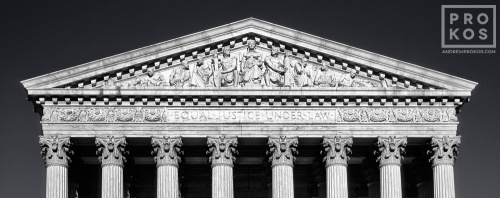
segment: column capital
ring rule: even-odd
[[[41,154],[46,166],[62,166],[67,167],[69,162],[71,162],[69,155],[73,155],[73,151],[70,151],[69,148],[72,144],[69,137],[47,136],[39,136],[39,143],[41,147]]]
[[[151,153],[154,157],[157,167],[166,165],[167,166],[174,166],[178,167],[178,166],[181,161],[181,155],[183,155],[183,151],[180,150],[183,144],[180,136],[178,137],[162,136],[164,137],[152,137],[152,142],[153,150]]]
[[[324,137],[323,139],[322,146],[324,147],[324,151],[321,151],[321,154],[324,155],[323,161],[325,162],[327,167],[331,165],[338,164],[344,165],[347,166],[347,161],[349,160],[349,156],[352,152],[351,153],[351,149],[353,142],[353,141],[352,137],[347,137],[336,136],[332,137]]]
[[[125,149],[127,143],[125,137],[105,136],[107,137],[96,137],[96,145],[98,149],[96,153],[99,157],[99,161],[101,162],[102,166],[113,165],[123,166],[124,162],[126,162],[126,157],[123,155],[127,155],[129,153]]]
[[[429,161],[431,162],[433,167],[434,166],[444,164],[454,165],[454,161],[456,160],[458,153],[458,149],[461,143],[461,139],[460,141],[461,136],[449,137],[450,136],[445,136],[443,137],[432,137],[431,141],[429,144],[430,148],[427,152],[427,153],[430,157]]]
[[[293,166],[293,162],[295,161],[295,156],[298,155],[297,147],[298,145],[298,138],[296,137],[291,137],[282,136],[278,137],[269,137],[268,142],[269,149],[266,153],[270,156],[269,158],[269,162],[271,162],[271,166],[280,165],[286,165]]]
[[[394,136],[391,136],[387,137],[379,137],[378,140],[375,145],[379,148],[374,152],[377,157],[377,163],[378,161],[380,167],[385,165],[392,164],[401,165],[401,161],[403,158],[404,153],[405,155],[405,148],[407,144],[407,138],[405,137],[397,138]]]
[[[221,136],[217,137],[208,137],[207,140],[208,151],[206,152],[209,157],[209,162],[213,165],[211,166],[224,165],[233,166],[233,164],[236,160],[236,155],[238,155],[238,151],[236,149],[238,142],[236,137],[232,137]]]

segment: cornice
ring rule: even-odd
[[[477,83],[412,64],[401,61],[332,41],[253,18],[249,18],[175,39],[141,48],[113,56],[66,69],[30,79],[21,82],[26,89],[41,88],[48,88],[60,86],[78,80],[87,79],[117,70],[122,70],[134,65],[158,62],[180,53],[187,53],[198,48],[209,45],[217,45],[234,38],[247,34],[255,34],[277,40],[281,42],[300,46],[328,56],[333,56],[343,61],[365,67],[373,68],[401,78],[410,79],[422,82],[446,89],[472,91]]]

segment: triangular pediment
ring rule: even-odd
[[[367,87],[371,89],[441,90],[452,90],[469,92],[478,84],[474,82],[356,48],[253,18],[250,18],[211,29],[91,62],[23,81],[21,82],[27,90],[70,89],[192,89],[200,86],[230,88],[250,86],[265,87],[305,87],[319,89]],[[231,65],[231,60],[225,59],[222,52],[224,48],[231,49],[230,56],[235,59],[238,68],[227,73],[213,65],[226,61],[226,68]],[[266,72],[273,70],[268,67],[266,61],[281,65],[287,64],[290,69],[285,72]],[[183,67],[191,76],[195,73],[203,73],[203,67],[209,70],[210,75],[198,74],[199,79],[185,79],[179,72],[184,72]],[[260,59],[261,64],[253,64],[261,70],[252,71],[244,61],[250,58]],[[249,53],[248,44],[256,42],[255,54]],[[271,57],[271,50],[274,46],[278,52],[278,57]],[[178,82],[183,79],[187,81],[181,87]],[[154,70],[155,74],[148,76],[148,70]],[[303,60],[309,66],[300,67]],[[284,57],[286,52],[290,53],[286,61]],[[276,82],[270,82],[271,75]]]

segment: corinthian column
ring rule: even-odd
[[[47,172],[46,183],[46,198],[68,198],[68,163],[71,159],[67,156],[72,154],[72,151],[68,151],[71,144],[69,137],[61,138],[55,136],[49,137],[40,136],[39,142],[41,146],[41,151],[42,157],[46,165]]]
[[[321,152],[325,155],[323,160],[326,164],[327,195],[327,198],[348,198],[347,175],[347,162],[351,153],[351,149],[353,142],[352,138],[350,137],[343,138],[339,136],[333,137],[324,137],[322,144],[325,150]]]
[[[126,137],[118,137],[109,136],[105,137],[96,137],[96,144],[98,147],[97,154],[101,163],[102,171],[102,186],[101,190],[102,198],[123,198],[124,194],[123,171],[123,166],[126,161],[125,155],[129,153],[125,149],[127,144],[125,138]]]
[[[156,163],[157,171],[157,198],[179,198],[179,191],[178,167],[181,160],[180,155],[182,155],[184,151],[181,151],[182,143],[181,137],[153,137],[152,140],[153,151],[152,154]]]
[[[407,144],[407,138],[396,138],[395,136],[391,136],[387,138],[383,138],[379,137],[377,142],[378,150],[374,152],[377,156],[377,162],[379,162],[380,174],[381,181],[380,184],[381,194],[381,198],[402,198],[401,169],[401,163],[402,157],[405,153],[405,148]]]
[[[236,149],[238,143],[236,137],[230,137],[220,136],[218,137],[208,137],[207,143],[208,147],[207,155],[209,155],[209,161],[212,167],[212,198],[234,198],[233,175],[233,162],[237,159],[235,157],[238,153]]]
[[[293,168],[293,164],[295,157],[298,153],[297,149],[298,143],[298,137],[291,137],[281,136],[279,137],[269,137],[268,144],[270,150],[266,152],[270,156],[269,160],[271,164],[272,170],[272,198],[293,198],[294,196]]]
[[[452,137],[445,136],[441,138],[439,137],[433,137],[430,143],[431,148],[428,152],[433,169],[434,187],[434,198],[455,198],[454,173],[453,166],[458,153],[458,148],[460,144],[460,136]]]

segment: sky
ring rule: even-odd
[[[500,97],[500,51],[496,49],[496,54],[443,54],[441,46],[441,5],[481,4],[496,5],[496,1],[347,1],[254,1],[105,1],[50,1],[3,1],[0,7],[0,68],[5,70],[0,73],[1,99],[0,148],[0,197],[40,198],[45,196],[45,167],[41,158],[38,137],[41,133],[38,114],[33,113],[32,103],[26,101],[26,94],[20,81],[95,60],[175,38],[250,17],[256,18],[359,48],[480,83],[472,93],[471,101],[465,105],[459,115],[459,133],[463,138],[455,168],[456,193],[458,198],[482,197],[497,197],[500,174],[499,142],[500,131],[497,127],[500,109],[496,102]]]

